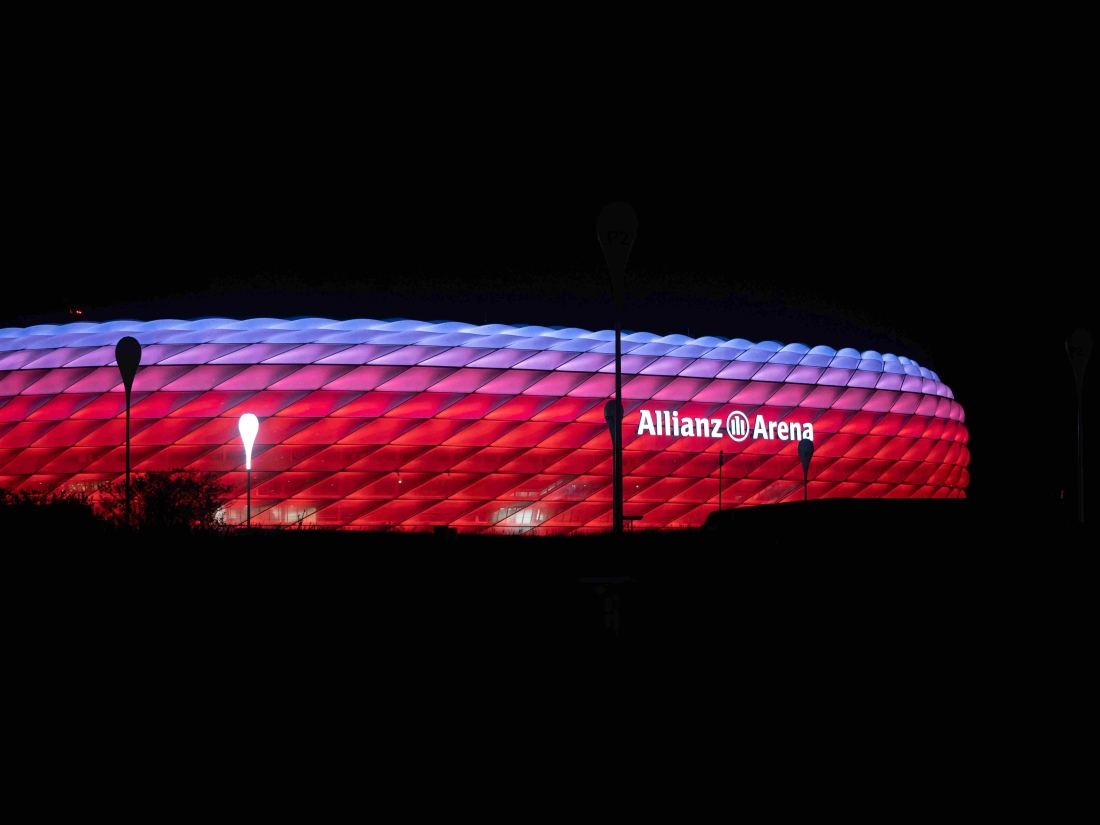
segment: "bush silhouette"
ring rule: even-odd
[[[62,488],[52,492],[29,490],[22,490],[18,491],[0,488],[0,506],[55,505],[85,505],[89,504],[87,494],[83,492],[66,490]]]
[[[132,497],[131,522],[133,527],[144,530],[179,532],[210,531],[224,529],[224,525],[218,518],[218,514],[228,497],[232,487],[218,482],[218,474],[177,469],[134,474],[131,478]],[[100,514],[116,526],[125,526],[126,485],[124,479],[100,489]]]

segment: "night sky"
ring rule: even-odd
[[[1096,273],[1084,264],[1085,239],[1094,231],[1077,201],[1077,154],[1072,144],[983,128],[901,130],[898,123],[854,140],[788,131],[704,146],[656,145],[643,152],[589,140],[567,156],[553,144],[522,148],[500,140],[469,152],[422,137],[399,147],[343,140],[233,139],[184,131],[143,148],[106,140],[43,147],[54,160],[32,168],[18,214],[9,225],[16,255],[8,259],[0,327],[67,321],[69,307],[83,309],[81,320],[235,317],[399,318],[614,328],[609,283],[594,229],[602,205],[621,198],[635,207],[640,225],[627,276],[624,329],[874,349],[911,357],[939,374],[965,408],[971,436],[971,499],[1021,511],[1020,500],[1052,502],[1064,488],[1071,511],[1075,476],[1075,391],[1063,340],[1078,325],[1097,329],[1093,304],[1080,294]]]

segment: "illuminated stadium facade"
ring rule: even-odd
[[[262,318],[242,321],[218,319],[88,323],[0,330],[0,487],[91,490],[124,474],[124,392],[113,352],[118,339],[130,334],[144,347],[132,397],[132,462],[134,471],[183,468],[217,472],[234,491],[223,517],[229,524],[244,521],[245,471],[238,419],[246,412],[260,417],[252,474],[252,523],[413,530],[449,525],[463,532],[591,532],[611,529],[612,451],[602,407],[614,393],[614,332],[442,322]],[[815,450],[809,473],[808,498],[964,498],[969,457],[963,409],[936,374],[904,357],[850,349],[640,333],[623,336],[624,512],[640,528],[698,527],[718,507],[720,450],[723,508],[773,503],[803,497],[796,436],[813,438]]]

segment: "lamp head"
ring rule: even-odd
[[[239,429],[246,454],[246,469],[251,470],[251,460],[252,450],[259,427],[259,423],[257,417],[253,414],[247,413],[241,416],[239,423]]]

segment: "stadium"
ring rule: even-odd
[[[133,472],[186,468],[217,473],[233,490],[222,516],[229,525],[245,521],[245,458],[237,421],[247,412],[261,419],[253,455],[251,509],[254,526],[300,525],[356,529],[430,530],[445,525],[463,532],[558,534],[606,531],[612,527],[612,449],[602,407],[614,394],[614,331],[404,320],[210,319],[88,323],[0,329],[0,486],[13,489],[94,491],[125,471],[125,395],[113,348],[121,337],[134,336],[143,348],[133,388],[131,438]],[[808,498],[963,498],[968,484],[968,437],[963,409],[934,372],[903,356],[803,344],[631,332],[622,339],[624,514],[637,529],[698,528],[713,510],[802,499],[803,477],[794,434],[808,433],[815,447],[806,490]]]

